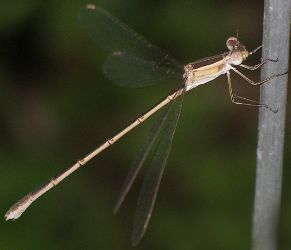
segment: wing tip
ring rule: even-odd
[[[143,237],[144,233],[140,234],[133,234],[131,240],[131,245],[134,247],[138,245]]]

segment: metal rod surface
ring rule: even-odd
[[[260,109],[259,115],[257,159],[256,181],[254,207],[252,237],[252,250],[277,250],[277,245],[278,225],[280,212],[282,181],[283,158],[285,121],[287,98],[287,86],[288,74],[283,75],[285,76],[271,80],[271,84],[261,85],[261,102],[278,109],[277,113],[270,112],[266,109]],[[269,58],[278,59],[278,63],[267,63],[262,69],[261,79],[265,79],[276,73],[283,73],[288,71],[288,62],[290,34],[290,22],[291,0],[265,0],[264,15],[263,48],[263,58]]]

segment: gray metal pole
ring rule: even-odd
[[[269,83],[261,87],[261,102],[278,109],[278,113],[273,113],[266,109],[260,108],[259,117],[257,159],[257,165],[255,195],[254,206],[252,241],[252,250],[277,250],[277,231],[280,212],[281,194],[282,178],[285,118],[287,98],[287,87],[288,73],[286,75],[276,78]],[[275,63],[270,62],[265,65],[262,70],[262,80],[272,75],[286,72],[288,69],[290,29],[291,0],[265,0],[264,11],[263,51],[263,58],[280,59]]]

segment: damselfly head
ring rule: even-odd
[[[226,43],[227,47],[230,51],[230,56],[229,63],[234,65],[238,65],[242,63],[242,61],[246,60],[249,55],[249,53],[244,45],[239,42],[238,38],[234,37],[229,37],[231,38],[228,38]]]
[[[239,41],[238,38],[234,37],[229,37],[226,42],[227,47],[230,51],[234,49],[237,49],[239,45]]]

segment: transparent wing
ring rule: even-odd
[[[154,77],[156,77],[158,81],[163,77],[169,78],[170,74],[168,76],[166,72],[174,72],[182,76],[183,72],[183,67],[177,60],[161,49],[153,45],[118,19],[96,5],[89,4],[81,12],[80,20],[81,24],[95,42],[103,49],[113,54],[106,63],[105,68],[115,67],[123,61],[128,62],[123,67],[123,71],[119,70],[119,74],[114,79],[114,83],[117,80],[124,83],[120,85],[134,87],[134,83],[130,74],[138,74],[137,70],[144,72],[139,74],[145,75],[149,75],[149,72],[156,70],[156,73],[152,77],[151,81],[144,81],[144,87],[148,83],[153,84]],[[135,82],[138,86],[141,86],[137,78]],[[141,62],[141,66],[137,67],[137,62]],[[129,83],[126,85],[126,80],[129,76]],[[164,70],[162,74],[157,74],[162,72],[162,68]],[[109,77],[112,75],[105,74]],[[136,59],[140,57],[140,61]],[[118,57],[115,55],[119,53]],[[126,57],[123,60],[122,57]],[[131,59],[136,58],[133,60],[128,60]],[[146,67],[142,67],[146,64]]]
[[[143,236],[147,228],[149,221],[151,217],[157,195],[161,180],[164,170],[171,148],[173,138],[174,134],[181,111],[182,104],[183,100],[183,94],[179,99],[174,102],[171,108],[171,113],[169,114],[168,123],[165,128],[162,132],[161,138],[157,147],[157,150],[154,155],[152,163],[150,168],[147,172],[142,185],[138,200],[136,212],[134,220],[132,239],[132,244],[137,245]]]
[[[176,80],[179,82],[183,81],[182,77],[183,73],[161,65],[158,65],[154,62],[140,57],[136,57],[131,55],[124,52],[116,52],[109,56],[103,66],[103,71],[106,77],[116,84],[120,86],[131,87],[142,87],[156,84],[157,83],[166,79]]]
[[[124,182],[119,195],[114,209],[114,213],[116,213],[120,207],[129,191],[131,188],[137,176],[147,157],[163,126],[164,125],[169,113],[172,104],[169,105],[169,106],[164,109],[155,122],[152,127],[144,143],[139,152],[139,153],[133,162],[126,178]]]

